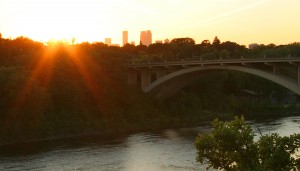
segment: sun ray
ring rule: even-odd
[[[67,51],[72,61],[75,65],[80,74],[88,88],[92,93],[93,97],[97,104],[98,110],[103,112],[103,108],[101,108],[100,104],[103,104],[104,101],[103,96],[103,91],[100,86],[97,82],[94,75],[90,74],[92,73],[92,69],[88,69],[87,66],[91,67],[92,68],[96,68],[97,70],[101,69],[97,66],[96,66],[91,57],[84,52],[83,53],[80,49],[79,51],[75,46],[71,46],[67,48]]]
[[[34,85],[39,77],[42,77],[42,81],[41,83],[43,87],[48,87],[48,85],[51,79],[53,71],[52,70],[54,59],[54,55],[56,47],[52,46],[54,47],[47,47],[41,56],[37,56],[38,60],[37,61],[34,65],[34,69],[30,72],[27,78],[22,86],[22,88],[17,94],[17,96],[10,106],[9,118],[13,120],[14,120],[21,111],[21,107],[26,103],[26,99],[29,95],[33,93]]]

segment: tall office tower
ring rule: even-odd
[[[140,44],[146,45],[147,39],[147,32],[145,31],[141,31],[140,38]]]
[[[111,38],[105,38],[105,44],[109,46],[111,45]]]
[[[128,43],[128,31],[124,31],[122,32],[123,42],[123,46]]]
[[[140,43],[144,45],[149,46],[151,43],[152,45],[152,35],[151,30],[146,30],[148,31],[141,31],[140,38]]]
[[[152,45],[152,34],[151,30],[147,30],[147,41],[148,45],[147,45],[148,47],[151,43]]]

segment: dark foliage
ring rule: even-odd
[[[240,118],[236,117],[232,122],[223,122],[216,119],[212,122],[213,128],[212,133],[200,133],[197,137],[195,145],[197,150],[197,161],[201,163],[207,163],[209,168],[219,169],[229,171],[236,171],[240,170],[249,171],[277,171],[298,170],[300,166],[300,159],[296,154],[300,146],[300,133],[282,137],[275,133],[268,135],[261,135],[256,143],[254,140],[255,135],[250,125],[247,125],[243,117]]]
[[[232,42],[215,42],[213,46],[208,40],[196,45],[192,38],[177,38],[166,44],[153,44],[148,47],[141,45],[135,46],[127,44],[123,47],[111,47],[101,43],[85,43],[69,45],[61,42],[50,43],[46,45],[24,37],[19,37],[15,39],[5,39],[0,36],[0,138],[1,142],[60,136],[98,132],[128,130],[143,127],[150,127],[166,122],[166,118],[181,117],[187,112],[194,113],[207,110],[227,111],[233,109],[237,111],[245,108],[244,102],[233,97],[243,89],[249,89],[261,93],[266,97],[275,90],[279,93],[282,89],[260,79],[228,72],[214,73],[185,89],[178,94],[177,98],[171,99],[164,104],[158,102],[146,96],[137,88],[127,87],[127,61],[159,61],[198,58],[206,59],[221,58],[235,58],[240,56],[253,57],[274,54],[278,56],[300,56],[300,47],[299,43],[282,46],[267,46],[261,45],[252,50]],[[257,80],[261,84],[254,84]],[[279,94],[279,98],[283,96]]]

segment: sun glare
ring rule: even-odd
[[[14,32],[15,36],[20,36],[20,32],[24,36],[40,41],[46,42],[52,40],[71,41],[73,37],[76,37],[78,41],[83,40],[92,40],[96,37],[102,37],[101,33],[94,31],[99,30],[105,34],[105,28],[101,27],[101,23],[107,23],[105,17],[103,7],[105,4],[95,0],[77,1],[63,0],[65,1],[55,0],[32,0],[22,1],[12,0],[11,5],[11,9],[15,9],[10,11],[10,19],[13,23],[10,29]]]

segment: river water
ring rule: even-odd
[[[98,136],[72,139],[61,141],[44,142],[5,146],[0,147],[0,170],[13,170],[11,171],[36,170],[57,171],[64,170],[93,170],[116,171],[122,170],[129,171],[153,171],[160,170],[165,171],[174,170],[178,171],[195,170],[205,170],[206,166],[196,163],[195,159],[196,151],[194,145],[195,138],[198,132],[205,132],[210,130],[209,124],[203,126],[192,128],[170,129],[154,132],[145,132],[127,135],[119,135],[115,137],[104,137]],[[258,123],[250,122],[254,130],[260,129],[263,134],[268,133],[276,132],[283,136],[300,132],[300,116],[295,116],[272,120]]]

